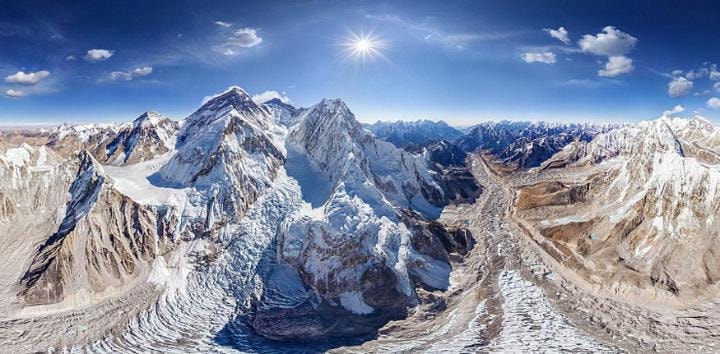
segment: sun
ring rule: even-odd
[[[354,47],[355,45],[355,50],[361,52],[367,52],[373,49],[372,44],[369,39],[362,39],[360,40],[355,42]]]
[[[385,43],[371,33],[367,34],[362,33],[360,34],[351,33],[350,37],[346,39],[345,43],[343,44],[345,48],[345,53],[348,58],[358,61],[363,61],[377,57],[382,57],[381,50],[385,47]]]

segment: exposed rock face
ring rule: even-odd
[[[463,136],[463,133],[458,130],[453,128],[443,121],[418,120],[409,122],[404,121],[388,122],[379,121],[375,123],[365,125],[377,138],[391,143],[397,147],[402,148],[413,145],[423,145],[428,143],[442,140],[453,141]]]
[[[155,112],[146,112],[131,123],[117,124],[94,124],[71,126],[62,126],[49,136],[47,146],[64,156],[69,157],[83,150],[91,152],[96,159],[103,164],[118,165],[131,164],[149,160],[172,150],[175,144],[175,135],[179,128],[180,124]]]
[[[174,149],[175,142],[174,137],[179,128],[179,123],[162,116],[155,112],[147,112],[142,115],[133,121],[132,127],[128,127],[120,130],[117,134],[107,145],[106,154],[99,159],[102,163],[117,165],[126,164],[130,164],[149,160],[166,153]]]
[[[561,134],[557,136],[544,137],[535,139],[521,138],[504,149],[496,157],[504,164],[509,164],[521,169],[540,166],[540,164],[549,158],[569,144],[575,142],[585,142],[591,140],[592,136],[588,134],[582,134],[578,137],[568,134]]]
[[[539,232],[551,242],[546,244],[560,259],[572,259],[570,263],[590,280],[619,288],[661,289],[674,294],[695,296],[703,293],[720,279],[720,264],[715,259],[718,252],[720,205],[717,200],[720,189],[720,172],[709,163],[716,152],[711,147],[718,130],[698,120],[671,119],[666,117],[599,135],[590,143],[576,147],[575,153],[563,152],[549,161],[547,165],[565,164],[595,171],[582,182],[549,182],[520,189],[516,206],[520,215],[529,220]],[[667,295],[659,294],[657,301]]]
[[[242,89],[235,87],[207,101],[201,108],[186,119],[177,139],[177,152],[155,175],[161,184],[178,187],[192,187],[203,192],[202,198],[208,203],[209,225],[229,220],[238,220],[263,191],[270,186],[285,158],[282,151],[276,146],[276,136],[278,129],[267,107],[257,105]]]
[[[101,292],[109,287],[120,289],[142,274],[147,274],[148,264],[170,247],[174,220],[166,220],[162,214],[139,205],[113,189],[101,167],[89,153],[83,152],[80,156],[77,174],[69,190],[70,198],[65,208],[65,214],[59,227],[34,253],[30,266],[19,282],[23,287],[21,292],[27,304],[46,304],[58,302],[70,296],[81,296]]]
[[[460,167],[465,166],[468,154],[455,145],[446,140],[440,140],[418,145],[410,145],[405,147],[405,150],[423,155],[425,159],[432,163],[445,167]]]
[[[422,155],[428,162],[430,169],[437,173],[432,176],[444,187],[446,199],[446,204],[464,202],[473,202],[482,191],[482,186],[478,185],[466,164],[467,154],[452,143],[443,140],[429,143],[422,146],[418,145],[405,147],[405,150],[414,152]]]
[[[100,124],[68,125],[67,124],[59,127],[51,134],[46,145],[64,157],[70,157],[86,149],[97,158],[102,159],[107,155],[107,146],[116,136],[119,131],[130,128],[130,124]]]
[[[353,350],[463,351],[480,346],[486,349],[541,348],[551,336],[557,350],[611,350],[594,343],[576,344],[592,332],[571,333],[575,323],[566,323],[558,311],[564,306],[593,310],[590,325],[619,332],[665,334],[667,344],[682,336],[701,341],[714,333],[715,318],[697,309],[644,316],[644,305],[693,304],[701,298],[712,299],[720,277],[718,216],[720,131],[704,120],[660,119],[601,133],[589,140],[596,130],[586,126],[503,123],[475,128],[485,154],[471,156],[446,140],[398,148],[364,130],[341,100],[325,100],[302,111],[274,102],[257,105],[238,87],[211,98],[182,125],[153,114],[144,114],[131,125],[66,127],[52,133],[52,149],[17,143],[15,134],[0,145],[0,343],[17,352],[90,344],[108,352],[166,349],[211,351],[230,342],[242,351],[278,350],[276,344],[248,337],[247,324],[258,334],[277,340],[318,340],[324,347],[332,336],[374,339]],[[541,167],[510,174],[493,173],[498,165],[521,170],[542,162]],[[523,341],[528,330],[543,334],[542,339]],[[27,135],[41,145],[46,135]],[[402,347],[388,348],[396,338]],[[476,200],[473,205],[448,205]],[[89,331],[74,331],[92,323]],[[634,294],[636,303],[624,304]]]
[[[0,131],[0,149],[6,150],[5,149],[19,146],[23,144],[27,144],[31,146],[38,146],[45,145],[50,137],[53,133],[52,129],[42,128],[37,129],[29,128],[31,129],[23,128],[7,128]]]
[[[424,160],[415,155],[396,148],[390,144],[377,140],[361,126],[343,102],[339,100],[325,100],[302,113],[301,122],[290,132],[289,143],[302,148],[320,168],[330,174],[329,179],[334,185],[343,176],[362,176],[372,182],[375,186],[400,205],[410,205],[414,197],[420,196],[435,206],[445,206],[444,194],[441,185],[435,182]]]
[[[24,144],[18,147],[8,148],[0,154],[0,259],[3,259],[3,270],[0,276],[0,317],[9,311],[19,292],[18,281],[27,270],[31,258],[38,244],[59,227],[68,197],[67,192],[73,180],[76,169],[62,162],[65,160],[46,147],[34,147]]]
[[[326,180],[331,187],[325,198],[303,210],[288,221],[280,235],[278,246],[280,258],[298,272],[304,284],[319,296],[320,302],[311,307],[295,307],[288,319],[275,319],[273,325],[269,326],[263,311],[255,321],[255,330],[270,337],[287,339],[305,336],[360,334],[376,328],[377,324],[403,315],[407,307],[417,303],[416,288],[445,289],[448,285],[450,268],[448,257],[449,252],[463,253],[472,247],[472,237],[466,233],[445,230],[440,224],[426,221],[426,217],[436,214],[447,201],[447,188],[441,175],[422,157],[396,148],[390,144],[376,139],[360,125],[341,100],[323,100],[300,115],[288,138],[288,149],[294,149],[309,159],[319,178]],[[344,321],[325,322],[319,312],[343,315]],[[306,331],[298,331],[297,326],[285,325],[276,321],[288,321],[307,324]],[[422,215],[407,209],[418,210]]]

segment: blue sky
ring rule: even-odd
[[[323,1],[274,2],[228,1],[12,1],[0,0],[0,123],[32,123],[126,121],[152,109],[180,120],[199,106],[203,98],[237,84],[252,94],[275,91],[297,106],[309,106],[324,97],[341,97],[362,121],[429,118],[463,125],[491,119],[589,121],[634,121],[654,118],[680,104],[683,116],[697,113],[720,123],[720,79],[718,51],[720,47],[720,5],[709,2],[601,1],[351,1],[347,2]],[[350,37],[371,32],[379,54],[361,59],[347,54]]]

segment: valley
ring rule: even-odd
[[[256,103],[242,88],[234,87],[208,98],[197,111],[179,123],[149,111],[130,123],[58,127],[54,130],[4,133],[0,161],[0,256],[7,261],[0,282],[3,304],[0,314],[0,348],[9,352],[50,351],[130,352],[159,350],[166,352],[469,352],[644,352],[713,351],[720,331],[716,297],[720,263],[716,262],[719,174],[716,163],[718,129],[701,118],[664,118],[628,125],[498,122],[481,124],[463,133],[444,124],[423,121],[363,126],[341,99],[325,99],[308,108],[297,108],[277,100]]]

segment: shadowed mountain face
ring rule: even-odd
[[[253,324],[256,331],[271,338],[290,339],[358,334],[373,331],[381,324],[404,316],[407,308],[421,303],[415,288],[446,289],[449,284],[449,253],[466,252],[473,246],[465,239],[426,219],[437,217],[442,207],[451,202],[459,201],[451,181],[420,155],[410,153],[375,138],[361,126],[344,102],[337,100],[324,100],[302,112],[290,130],[286,145],[292,159],[301,159],[315,171],[311,174],[289,169],[303,189],[321,179],[331,189],[320,194],[324,198],[311,202],[312,210],[301,210],[290,219],[280,235],[278,247],[282,262],[290,266],[298,275],[303,284],[315,293],[320,303],[313,306],[303,301],[290,308],[285,304],[281,310],[274,306],[265,306]],[[327,317],[326,309],[331,309],[333,303],[341,305],[331,311],[334,318],[343,318],[342,324]],[[473,197],[477,196],[481,190],[471,181]],[[272,297],[265,300],[266,305],[276,301]],[[294,166],[298,161],[288,160],[289,165]]]
[[[297,121],[297,117],[303,110],[296,108],[290,104],[286,103],[279,99],[274,98],[262,103],[268,107],[270,111],[275,118],[276,123],[285,126],[290,126],[294,125]]]
[[[94,315],[134,297],[160,306],[136,311],[176,311],[179,304],[207,298],[209,289],[245,305],[224,309],[225,302],[212,298],[201,309],[186,303],[187,311],[229,311],[267,338],[290,340],[357,337],[375,333],[387,321],[406,317],[408,309],[428,301],[418,291],[444,291],[450,286],[451,257],[468,253],[474,245],[470,231],[435,222],[446,205],[471,202],[483,191],[462,164],[463,153],[442,144],[425,151],[406,151],[376,138],[362,127],[342,100],[326,100],[301,111],[275,101],[257,105],[241,88],[234,87],[211,98],[180,124],[154,113],[146,113],[130,124],[64,126],[51,133],[48,146],[6,149],[6,175],[18,175],[5,183],[3,231],[14,233],[12,243],[26,237],[11,225],[27,223],[16,210],[17,201],[28,197],[32,189],[12,190],[19,181],[34,181],[23,174],[38,175],[42,193],[52,196],[47,207],[57,215],[37,219],[43,226],[35,237],[11,259],[17,259],[5,280],[11,314],[31,305],[73,311],[80,305]],[[91,338],[47,338],[40,341],[71,343]],[[185,334],[189,329],[165,328],[169,336]],[[110,322],[106,325],[121,329],[127,322]],[[46,206],[36,212],[46,213]]]
[[[698,308],[716,309],[713,295],[720,279],[719,251],[720,131],[704,119],[666,118],[619,127],[597,125],[505,122],[479,124],[463,135],[442,123],[425,122],[360,124],[342,99],[326,99],[301,110],[279,100],[257,103],[241,88],[233,87],[210,98],[183,122],[174,122],[156,113],[145,113],[130,123],[60,127],[49,132],[8,134],[0,146],[0,258],[5,261],[0,277],[0,338],[10,351],[45,350],[52,347],[105,352],[155,351],[159,348],[181,351],[264,351],[349,349],[357,351],[438,351],[542,349],[548,342],[553,350],[611,351],[613,347],[639,349],[647,338],[666,337],[669,349],[714,338],[714,319],[695,315]],[[701,329],[700,333],[687,330],[688,317]],[[542,340],[525,334],[543,333]]]

